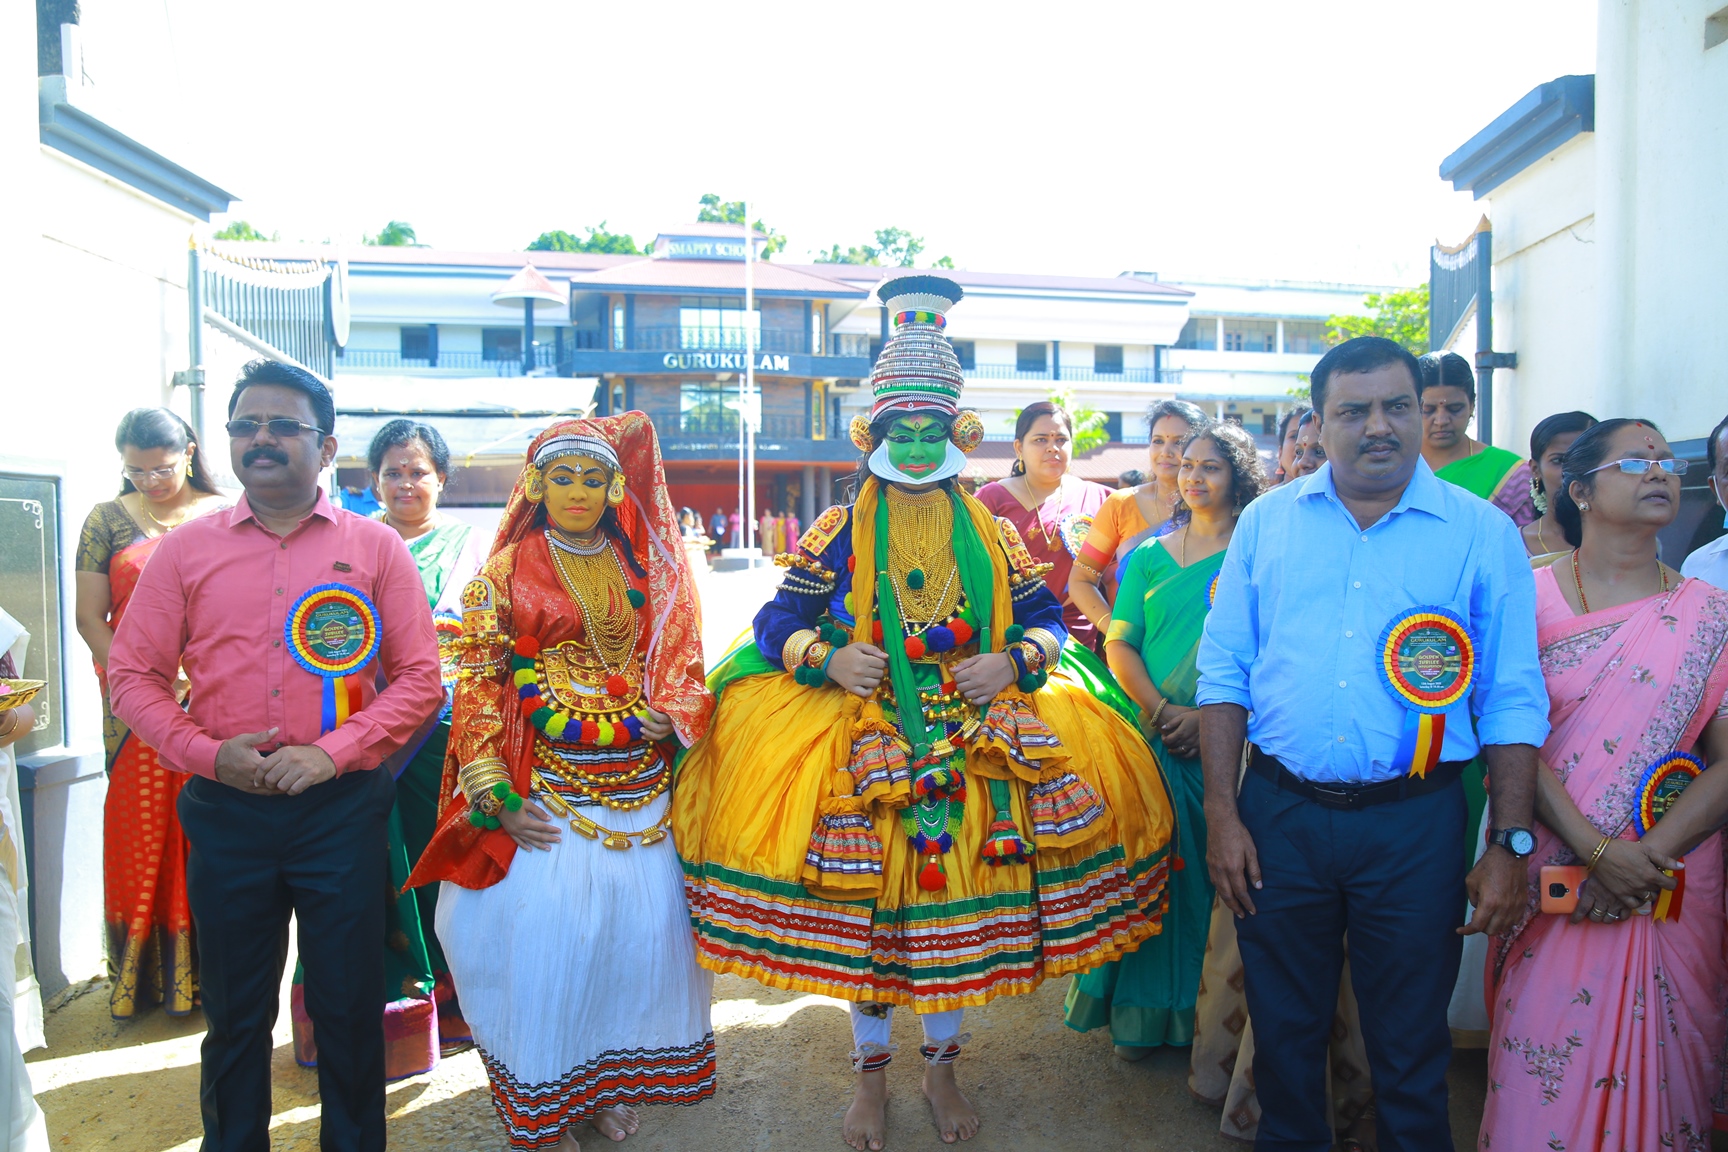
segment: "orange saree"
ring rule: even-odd
[[[126,1020],[159,1002],[169,1015],[188,1015],[197,1004],[196,953],[186,887],[188,846],[176,813],[177,796],[187,777],[162,766],[155,750],[141,742],[108,707],[105,668],[96,666],[103,690],[108,789],[104,807],[104,865],[105,917],[111,985],[111,1016]],[[148,558],[163,537],[144,538],[109,557],[110,627],[117,627]]]

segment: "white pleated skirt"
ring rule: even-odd
[[[555,816],[563,837],[550,851],[517,851],[501,883],[475,891],[444,883],[435,924],[463,1010],[491,1079],[494,1101],[515,1149],[552,1148],[565,1127],[617,1104],[695,1103],[714,1094],[714,1043],[710,1019],[711,975],[697,965],[679,861],[672,839],[618,851],[581,835]],[[585,807],[584,814],[619,832],[650,828],[667,812],[668,796],[632,812]]]

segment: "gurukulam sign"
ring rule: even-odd
[[[662,364],[666,369],[676,371],[706,371],[741,372],[746,369],[746,361],[751,354],[743,352],[686,351],[665,353]],[[755,359],[754,370],[762,372],[790,372],[790,355],[761,354]]]

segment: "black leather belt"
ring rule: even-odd
[[[1327,808],[1341,810],[1357,810],[1441,791],[1458,781],[1467,761],[1442,761],[1423,778],[1405,777],[1363,785],[1323,784],[1301,778],[1292,773],[1276,758],[1255,747],[1249,765],[1250,770],[1278,786],[1281,790],[1294,793]]]

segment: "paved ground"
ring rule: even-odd
[[[1192,1100],[1186,1090],[1187,1050],[1171,1050],[1132,1066],[1115,1060],[1105,1035],[1073,1033],[1061,1024],[1065,980],[967,1014],[966,1028],[975,1036],[959,1066],[962,1085],[982,1111],[985,1126],[968,1148],[1022,1152],[1131,1148],[1137,1152],[1210,1152],[1244,1147],[1217,1134],[1217,1113]],[[850,1045],[844,1004],[822,997],[775,992],[731,976],[716,981],[714,1020],[718,1042],[719,1092],[698,1108],[647,1110],[642,1130],[626,1146],[639,1152],[730,1152],[845,1148],[837,1135],[852,1086],[845,1055]],[[197,1096],[201,1017],[171,1020],[158,1012],[130,1024],[115,1024],[108,1015],[106,989],[100,986],[54,1011],[48,1022],[49,1048],[31,1055],[31,1073],[55,1149],[121,1152],[195,1152],[200,1130]],[[389,1089],[389,1141],[397,1150],[494,1150],[504,1148],[477,1056],[470,1052]],[[285,1011],[275,1033],[274,1148],[314,1152],[318,1140],[316,1075],[293,1062]],[[916,1021],[900,1020],[895,1039],[910,1054],[890,1069],[890,1149],[941,1149],[919,1088]],[[711,655],[735,638],[777,582],[777,569],[703,579],[704,636]],[[1453,1069],[1453,1126],[1458,1149],[1473,1148],[1485,1082],[1482,1053],[1463,1053]],[[590,1133],[589,1152],[605,1143]]]

